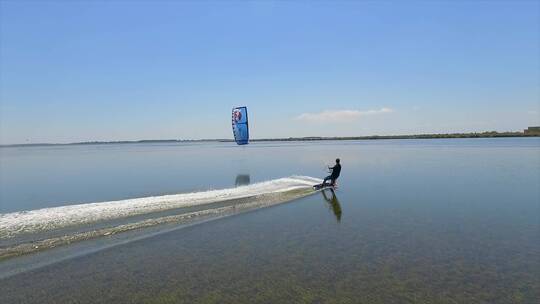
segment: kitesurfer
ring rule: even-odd
[[[337,179],[340,175],[341,170],[340,159],[338,158],[334,161],[336,162],[335,166],[331,167],[328,166],[328,169],[331,170],[331,174],[328,176],[324,178],[322,185],[324,186],[328,185],[326,183],[329,179],[330,181],[329,187],[330,186],[335,186],[336,181]]]

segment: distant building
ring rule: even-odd
[[[529,135],[540,135],[540,126],[536,126],[532,127],[528,127],[528,128],[524,130],[524,134]]]

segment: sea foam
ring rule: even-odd
[[[282,193],[299,189],[309,189],[313,184],[320,183],[320,179],[304,176],[291,176],[234,188],[170,195],[156,196],[103,202],[80,204],[18,212],[0,214],[0,239],[8,239],[22,234],[48,231],[56,229],[117,219],[186,207],[195,206],[264,195]]]

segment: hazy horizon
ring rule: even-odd
[[[234,138],[197,138],[193,139],[181,138],[138,138],[140,139],[121,140],[123,139],[113,140],[91,140],[72,142],[46,142],[24,143],[0,144],[0,146],[9,146],[32,145],[59,145],[105,143],[121,143],[125,142],[130,143],[144,142],[175,141],[220,141],[225,140],[234,142]],[[345,138],[366,137],[379,136],[383,137],[388,136],[405,137],[409,136],[432,135],[442,135],[465,134],[479,134],[492,132],[505,133],[513,133],[517,132],[522,133],[524,129],[520,130],[514,131],[495,131],[491,130],[481,131],[474,131],[462,133],[463,132],[437,133],[400,134],[386,134],[388,135],[373,134],[357,136],[320,136],[314,135],[310,136],[288,137],[260,137],[250,138],[251,141],[280,140],[294,139],[315,138],[327,139],[338,138]],[[442,138],[435,137],[435,138],[442,139]]]
[[[230,113],[232,106],[247,105],[249,112],[251,138],[281,138],[314,136],[333,137],[412,134],[523,131],[527,126],[540,126],[540,1],[457,2],[257,2],[61,2],[27,2],[1,1],[0,9],[0,144],[63,143],[94,141],[125,141],[151,139],[232,139]]]

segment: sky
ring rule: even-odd
[[[0,1],[0,144],[161,139],[231,138],[231,107],[246,105],[249,111],[251,138],[313,136],[349,136],[496,131],[519,131],[529,126],[540,125],[540,1],[176,1]]]

